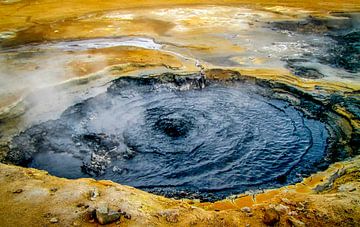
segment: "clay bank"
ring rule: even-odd
[[[118,1],[102,4],[90,1],[86,5],[80,1],[57,3],[50,1],[0,1],[0,16],[4,18],[0,24],[0,198],[0,220],[3,226],[92,226],[100,224],[116,226],[267,226],[360,226],[359,142],[360,128],[360,49],[359,4],[355,2],[324,2],[322,6],[306,2],[273,3],[225,2],[208,5],[201,2],[153,3],[135,2],[125,6]]]

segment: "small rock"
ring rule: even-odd
[[[296,210],[300,212],[304,211],[304,208],[302,207],[297,207]]]
[[[294,206],[297,204],[295,202],[291,201],[290,200],[286,198],[282,198],[281,201],[286,204],[288,205],[292,205]]]
[[[125,212],[124,218],[131,220],[129,219],[131,219],[131,215],[126,213]]]
[[[79,202],[81,203],[79,203],[75,206],[77,207],[81,208],[79,207],[84,207],[85,205],[86,204]]]
[[[51,213],[47,213],[43,215],[43,217],[48,218],[52,217],[51,216]]]
[[[59,222],[58,218],[54,217],[50,219],[50,223],[58,223]]]
[[[263,222],[268,225],[273,225],[277,223],[280,219],[280,217],[277,211],[273,208],[269,208],[265,210],[265,213],[263,218]]]
[[[55,186],[54,188],[51,188],[50,191],[52,192],[56,192],[58,190]]]
[[[306,226],[305,223],[304,223],[301,221],[293,217],[289,217],[287,220],[287,222],[291,225],[295,227],[302,227]]]
[[[80,221],[75,221],[71,224],[74,226],[81,226]]]
[[[287,214],[290,216],[296,216],[299,214],[295,211],[291,211]]]
[[[347,184],[343,184],[339,186],[338,191],[343,192],[352,192],[356,190],[356,188],[353,184],[349,183]]]
[[[100,195],[97,189],[96,188],[90,191],[90,200],[94,201],[92,200],[94,200]]]
[[[4,31],[6,32],[0,32],[0,41],[13,38],[16,37],[16,33],[14,32],[8,31]],[[6,2],[10,2],[14,1],[14,0],[10,1],[12,0],[8,0],[6,1],[2,1],[6,3]],[[18,1],[20,0],[15,0],[17,1]]]
[[[298,208],[301,208],[299,209],[304,210],[306,208],[307,204],[307,202],[299,202],[298,204]]]
[[[249,207],[242,207],[241,210],[242,212],[249,213],[251,212],[251,208]]]
[[[116,221],[119,219],[120,219],[121,214],[119,212],[113,211],[109,209],[108,208],[106,204],[105,204],[96,209],[96,217],[99,223],[102,224],[108,224]]]
[[[118,211],[123,217],[124,215],[124,218],[129,219],[131,219],[131,215],[127,213],[126,212],[121,210],[120,208]]]
[[[249,212],[251,213],[246,213],[247,218],[248,217],[252,217],[253,215],[253,213]]]
[[[165,217],[167,221],[171,223],[175,223],[179,222],[179,212],[176,210],[164,210],[166,211],[162,211],[158,213],[163,217]]]
[[[274,209],[278,212],[284,214],[288,212],[289,208],[290,207],[280,204],[274,207]]]
[[[13,192],[13,193],[18,194],[23,192],[23,189],[18,189],[14,191]]]

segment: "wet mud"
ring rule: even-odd
[[[286,86],[278,84],[270,84],[265,81],[254,81],[236,74],[238,78],[225,81],[208,80],[205,88],[202,88],[197,75],[178,76],[171,74],[165,74],[157,77],[141,78],[121,78],[113,82],[106,92],[70,107],[56,120],[51,120],[32,127],[13,138],[7,160],[12,163],[46,170],[57,176],[71,178],[93,177],[97,179],[108,179],[172,198],[199,198],[203,201],[213,201],[221,199],[232,194],[277,187],[301,181],[303,177],[327,167],[330,163],[351,156],[340,148],[341,130],[335,122],[329,120],[327,107],[306,96],[296,105],[277,98],[274,89],[288,90]],[[299,92],[293,89],[292,94]]]

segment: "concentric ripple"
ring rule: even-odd
[[[302,113],[283,101],[271,99],[259,94],[261,89],[254,85],[243,83],[231,85],[213,84],[203,89],[185,89],[172,83],[161,83],[152,79],[132,79],[127,78],[118,80],[103,94],[71,107],[63,113],[60,119],[49,121],[32,127],[12,140],[13,148],[8,159],[28,161],[26,165],[46,170],[55,175],[71,178],[87,177],[91,175],[100,179],[106,179],[174,197],[181,190],[205,197],[210,193],[217,199],[233,193],[238,193],[253,189],[259,189],[287,184],[299,181],[299,174],[310,169],[314,172],[316,163],[322,161],[326,147],[327,133],[323,124],[315,120],[307,119]]]

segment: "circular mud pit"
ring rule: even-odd
[[[301,180],[301,174],[318,170],[316,166],[324,160],[328,134],[324,124],[316,120],[305,117],[303,113],[284,101],[270,98],[265,88],[246,82],[223,83],[211,82],[203,89],[199,89],[196,78],[172,77],[174,79],[144,78],[124,78],[114,81],[107,92],[70,107],[56,120],[51,120],[32,127],[12,139],[8,160],[13,163],[46,170],[57,176],[70,178],[93,177],[97,179],[108,179],[123,184],[171,197],[199,198],[212,201],[223,198],[232,194],[290,184]]]

